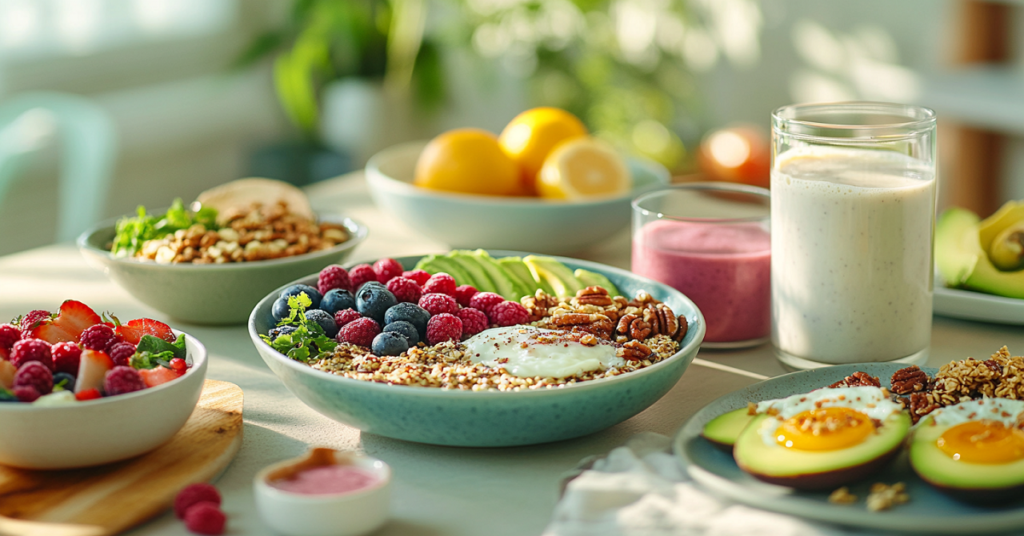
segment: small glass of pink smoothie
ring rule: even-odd
[[[737,348],[756,345],[767,341],[771,330],[769,191],[762,188],[726,183],[691,183],[661,189],[644,194],[633,201],[632,272],[675,287],[693,301],[704,315],[707,332],[702,346],[710,348]]]

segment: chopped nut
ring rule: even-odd
[[[848,488],[844,486],[837,489],[830,494],[828,501],[835,504],[854,504],[857,500],[857,496],[850,493]]]
[[[898,370],[892,375],[891,382],[892,392],[899,394],[907,394],[924,390],[930,380],[928,374],[915,365]]]
[[[905,484],[901,481],[890,486],[883,483],[876,483],[871,486],[869,494],[867,498],[867,507],[869,511],[880,511],[889,509],[893,506],[905,503],[909,501],[909,496],[906,492]]]

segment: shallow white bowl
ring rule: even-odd
[[[389,510],[391,470],[387,464],[374,458],[353,452],[334,451],[337,465],[355,465],[377,476],[380,481],[367,489],[342,494],[310,495],[292,493],[270,486],[268,478],[271,473],[296,464],[306,459],[309,455],[280,462],[261,470],[254,479],[254,490],[257,507],[264,522],[276,531],[287,536],[354,536],[368,533],[380,527],[387,519]]]
[[[552,254],[565,254],[581,250],[598,243],[629,226],[631,213],[630,200],[644,191],[668,184],[670,177],[666,168],[652,161],[631,158],[626,161],[635,183],[631,191],[621,196],[584,201],[569,202],[528,197],[501,197],[443,192],[417,187],[412,184],[415,166],[426,142],[413,142],[395,146],[374,155],[366,165],[366,177],[370,192],[376,204],[418,232],[455,248],[478,248],[529,251]]]
[[[65,406],[43,407],[22,403],[0,403],[0,465],[31,469],[63,469],[85,467],[109,463],[134,457],[155,449],[173,437],[184,425],[195,408],[203,388],[208,362],[206,349],[198,340],[186,334],[186,350],[192,366],[184,376],[170,382],[140,391]]]

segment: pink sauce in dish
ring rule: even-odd
[[[770,234],[758,223],[708,224],[661,220],[646,224],[633,238],[632,272],[665,283],[677,289],[693,300],[706,318],[706,342],[739,342],[767,337],[770,332]]]
[[[270,481],[270,485],[275,488],[287,492],[306,495],[319,495],[351,493],[374,486],[379,482],[379,477],[361,468],[350,465],[325,465],[302,470],[290,478]]]

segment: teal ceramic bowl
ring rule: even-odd
[[[265,295],[284,283],[345,259],[368,236],[367,228],[354,220],[335,215],[319,214],[320,220],[339,223],[345,226],[351,236],[349,240],[330,249],[286,258],[249,262],[204,265],[182,264],[158,264],[154,262],[114,257],[107,248],[114,236],[114,221],[106,222],[82,234],[77,241],[78,247],[87,260],[141,302],[177,320],[195,324],[212,325],[235,325],[245,323],[254,305]]]
[[[639,194],[669,184],[670,174],[664,166],[649,160],[629,158],[627,164],[633,179],[633,190],[619,196],[572,202],[528,197],[500,197],[433,191],[412,185],[416,163],[427,142],[412,142],[391,147],[373,156],[366,165],[366,178],[369,190],[376,204],[417,232],[454,248],[518,250],[527,250],[542,253],[561,253],[581,250],[599,243],[630,225],[631,200]]]
[[[249,333],[259,353],[270,368],[301,401],[325,416],[363,431],[392,438],[439,445],[473,447],[506,447],[558,441],[594,433],[626,420],[655,403],[676,384],[697,353],[706,330],[703,316],[691,300],[670,287],[616,268],[575,259],[556,257],[572,269],[582,268],[604,274],[627,296],[642,289],[669,305],[677,314],[685,315],[690,326],[678,352],[669,358],[652,366],[615,377],[589,381],[554,389],[507,392],[491,391],[479,392],[398,386],[355,380],[315,370],[278,353],[258,337],[273,328],[271,308],[281,289],[270,294],[257,305],[249,319]],[[421,257],[404,257],[396,259],[410,270]],[[315,274],[292,283],[316,284]],[[526,255],[512,252],[491,251],[491,256]]]

